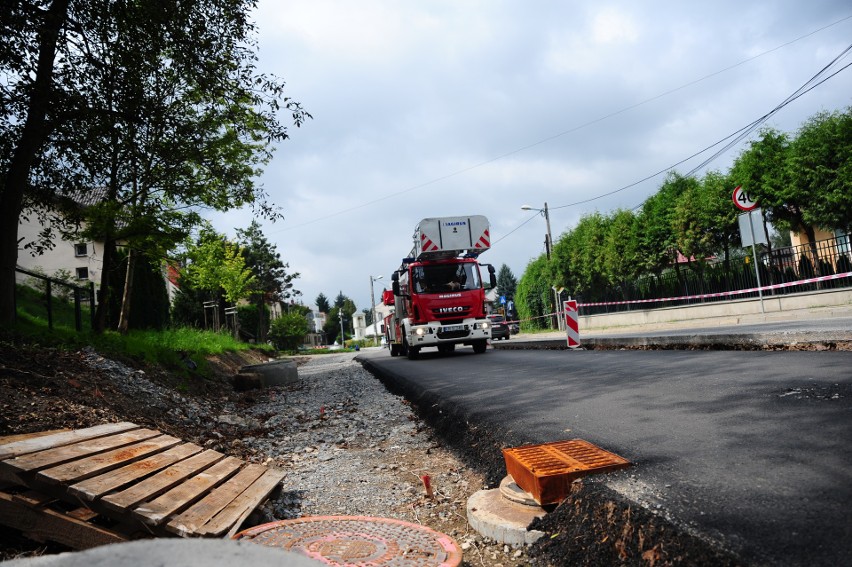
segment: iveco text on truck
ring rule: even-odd
[[[484,287],[480,267],[487,267],[489,288],[497,287],[493,266],[478,263],[477,257],[490,248],[489,222],[485,216],[478,216],[429,218],[421,220],[415,229],[413,250],[392,275],[392,291],[385,292],[383,299],[386,305],[393,305],[396,309],[384,319],[385,337],[392,356],[402,355],[414,360],[424,347],[437,347],[439,352],[453,352],[457,345],[471,345],[475,353],[485,352],[491,333],[491,324],[487,317]]]

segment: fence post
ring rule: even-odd
[[[48,320],[49,329],[53,331],[53,321],[52,298],[52,289],[51,280],[47,278],[46,283],[46,301]]]
[[[78,333],[82,331],[82,322],[81,299],[80,287],[75,286],[73,291],[74,295],[74,304],[75,324],[75,328]]]
[[[90,281],[89,284],[89,294],[90,316],[90,328],[93,333],[95,331],[96,313],[96,308],[95,301],[96,297],[95,290],[95,286],[94,282]]]

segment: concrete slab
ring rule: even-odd
[[[510,476],[501,483],[501,489],[481,490],[473,494],[467,501],[467,517],[470,524],[477,532],[496,541],[511,545],[530,545],[543,536],[544,532],[536,530],[528,530],[528,526],[536,519],[546,516],[546,511],[537,505],[530,505],[525,502],[533,501],[531,496],[525,497],[522,490],[515,485]],[[511,499],[503,495],[512,495]]]
[[[245,366],[241,368],[240,374],[256,375],[259,376],[262,387],[285,385],[298,382],[298,372],[296,362],[289,360],[277,360],[271,362],[260,364]]]
[[[108,545],[82,551],[19,559],[3,562],[3,567],[139,567],[152,565],[182,567],[208,567],[212,565],[251,565],[255,567],[316,567],[325,564],[305,556],[282,549],[230,540],[208,539],[146,539],[124,543]]]

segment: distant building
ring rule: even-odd
[[[315,333],[322,333],[325,325],[327,321],[327,314],[316,310],[312,310],[307,316],[307,317],[311,331]]]
[[[66,239],[61,235],[56,227],[44,222],[44,215],[35,212],[21,217],[18,232],[19,243],[17,267],[31,271],[40,271],[49,276],[54,276],[64,271],[80,284],[94,283],[95,287],[99,289],[103,267],[103,243],[79,238]],[[105,188],[82,192],[69,198],[74,205],[84,209],[91,206],[105,198]],[[54,247],[34,257],[32,251],[21,246],[39,240],[39,235],[49,228],[54,228]]]
[[[382,299],[385,290],[377,293],[375,308],[373,315],[373,320],[375,323],[375,334],[374,332],[374,324],[366,325],[364,332],[365,338],[372,338],[376,336],[380,337],[384,335],[382,327],[383,323],[385,317],[394,311],[394,305],[385,305]]]

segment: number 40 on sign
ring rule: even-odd
[[[733,192],[732,198],[735,205],[740,209],[744,211],[751,211],[758,207],[757,202],[752,200],[751,198],[741,186],[737,186]]]

